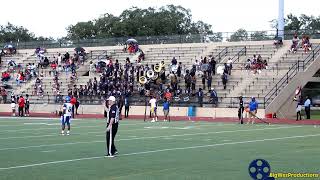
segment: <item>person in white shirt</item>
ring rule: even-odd
[[[150,122],[154,122],[158,121],[157,112],[157,101],[155,96],[154,96],[150,99],[149,104],[150,102],[150,110],[152,118],[152,121]]]

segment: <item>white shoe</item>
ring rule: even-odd
[[[155,120],[151,120],[151,122],[157,122]]]
[[[165,122],[169,121],[165,119],[164,122]]]

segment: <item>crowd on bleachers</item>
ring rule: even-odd
[[[268,65],[267,60],[263,60],[261,56],[262,55],[255,56],[257,55],[253,55],[253,57],[248,59],[247,60],[246,64],[245,65],[245,69],[248,71],[252,71],[253,73],[254,74],[258,74],[256,73],[260,74],[263,69],[268,69]]]
[[[139,96],[147,96],[156,94],[159,97],[164,97],[178,101],[182,99],[187,99],[192,96],[198,97],[201,102],[205,95],[203,91],[207,90],[209,96],[213,95],[212,99],[216,100],[217,95],[216,91],[212,88],[212,76],[216,74],[215,70],[216,62],[212,56],[209,61],[206,57],[196,61],[196,63],[189,69],[184,68],[182,62],[178,62],[176,58],[173,58],[170,65],[162,66],[157,72],[155,67],[165,63],[153,64],[152,65],[146,64],[144,65],[138,62],[133,63],[127,58],[124,65],[120,64],[118,60],[113,61],[111,58],[96,63],[90,62],[90,74],[96,72],[101,73],[99,78],[94,77],[85,84],[69,86],[68,95],[71,95],[81,99],[91,98],[96,97],[105,98],[112,95],[122,100],[129,96],[135,94]],[[202,86],[198,89],[196,88],[197,80],[202,82]],[[223,82],[226,89],[227,78]],[[147,77],[150,72],[152,77]],[[140,80],[145,77],[145,81]]]

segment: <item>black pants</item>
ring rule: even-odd
[[[301,116],[301,111],[298,111],[296,117],[297,122],[298,121],[300,117],[300,121],[302,119]]]
[[[129,106],[125,106],[125,118],[127,118],[129,114]]]
[[[238,110],[238,117],[241,124],[243,124],[243,117],[244,107],[240,107]]]
[[[75,106],[73,104],[72,109],[72,118],[74,118],[74,114]]]
[[[307,118],[305,119],[310,119],[310,107],[305,107],[305,111]]]
[[[18,113],[20,117],[23,117],[24,116],[24,112],[22,111],[24,111],[24,107],[19,107],[18,109]]]
[[[110,155],[114,155],[117,150],[114,143],[114,140],[118,130],[118,123],[116,123],[112,125],[112,129],[111,129],[107,132],[106,133],[106,154]],[[107,128],[108,126],[110,124],[107,124]]]

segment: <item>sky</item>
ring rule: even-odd
[[[212,25],[213,32],[233,32],[240,28],[244,28],[249,31],[264,30],[271,30],[270,21],[278,17],[278,0],[131,0],[40,0],[15,0],[12,8],[1,8],[0,13],[0,25],[4,25],[9,22],[15,25],[20,25],[27,28],[37,36],[41,36],[59,38],[67,35],[66,27],[77,22],[86,21],[96,18],[105,13],[110,13],[117,16],[124,10],[134,6],[141,8],[155,7],[155,8],[170,4],[179,5],[191,10],[192,16],[194,21],[201,20]],[[319,16],[320,14],[318,10],[320,6],[320,0],[285,0],[285,16],[291,13],[295,15],[305,14],[310,15]]]

